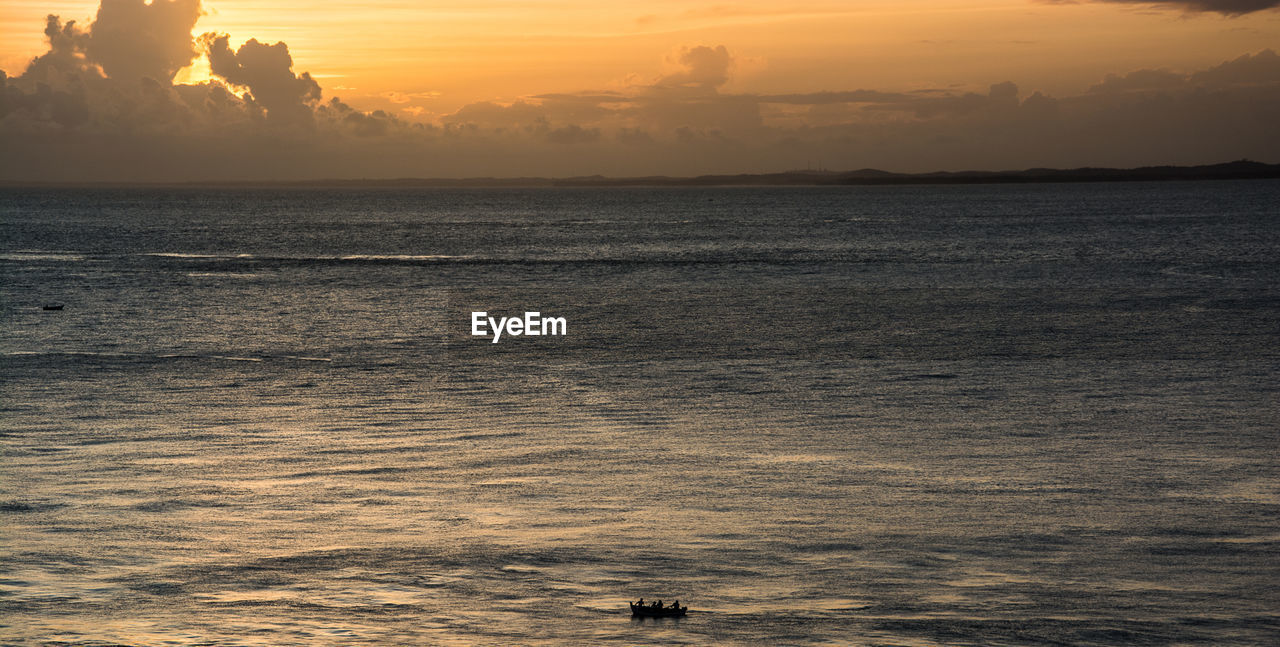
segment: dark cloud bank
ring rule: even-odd
[[[1117,4],[1130,4],[1155,6],[1178,7],[1190,12],[1214,12],[1234,16],[1280,7],[1280,0],[1093,0]],[[1054,2],[1070,2],[1073,0],[1050,0]]]
[[[694,174],[780,171],[819,162],[828,168],[877,167],[905,171],[952,169],[1196,164],[1248,157],[1272,162],[1280,142],[1280,56],[1268,49],[1193,72],[1152,69],[1108,76],[1080,96],[1052,97],[1002,81],[981,92],[854,90],[791,94],[731,94],[720,91],[733,73],[733,55],[726,47],[689,46],[673,55],[680,70],[626,91],[539,95],[512,103],[481,102],[464,107],[435,126],[407,122],[382,111],[361,112],[326,94],[308,73],[295,74],[287,45],[250,40],[233,50],[226,34],[191,34],[200,12],[199,0],[104,0],[88,28],[50,16],[45,31],[50,48],[17,77],[0,76],[0,181],[154,181],[422,177]],[[219,81],[193,85],[173,84],[174,75],[203,52]],[[1277,3],[1240,1],[1164,3],[1229,13],[1267,8]]]

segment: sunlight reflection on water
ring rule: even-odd
[[[1262,644],[1277,635],[1274,547],[1280,496],[1275,484],[1277,230],[1271,225],[1274,186],[1236,183],[1174,188],[986,187],[883,190],[715,190],[718,202],[690,204],[686,192],[504,192],[478,210],[469,192],[338,196],[336,212],[311,211],[304,194],[287,224],[232,215],[255,195],[159,195],[143,214],[114,209],[109,195],[69,194],[53,214],[6,205],[3,372],[0,484],[0,636],[20,642],[285,645],[373,643],[500,644]],[[464,329],[472,307],[563,311],[579,336],[476,345]],[[686,619],[631,621],[625,602],[642,597],[688,603]],[[1175,213],[1202,191],[1223,207],[1224,214],[1183,214],[1162,230],[1131,209]],[[627,214],[634,208],[687,221],[677,236]],[[187,220],[224,228],[214,240],[154,226]],[[382,226],[315,228],[309,222],[362,218],[362,204]],[[518,242],[486,223],[513,220],[529,225]],[[765,200],[808,214],[780,221],[759,205]],[[49,295],[68,303],[55,317],[31,307]],[[988,211],[1023,202],[1041,216]],[[576,220],[572,228],[540,225],[549,215]],[[1184,236],[1189,221],[1214,235]],[[1200,275],[1234,275],[1233,287]]]

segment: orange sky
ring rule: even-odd
[[[1133,4],[1036,2],[1028,0],[917,0],[803,3],[652,0],[632,3],[494,0],[439,2],[388,0],[363,2],[208,0],[195,31],[229,32],[233,47],[248,39],[287,42],[297,71],[308,71],[322,84],[326,97],[338,96],[358,109],[387,109],[405,119],[430,121],[476,101],[509,101],[540,93],[619,89],[652,81],[670,69],[670,53],[689,44],[724,45],[733,55],[734,67],[724,92],[768,93],[870,88],[899,91],[926,88],[980,89],[1005,80],[1055,95],[1079,93],[1109,73],[1145,68],[1197,69],[1264,48],[1280,46],[1280,11],[1263,11],[1234,18]],[[13,77],[47,47],[42,34],[45,15],[52,13],[87,24],[96,10],[97,1],[7,0],[0,6],[0,67]],[[204,79],[203,60],[177,81]]]
[[[1280,142],[1280,0],[896,0],[781,2],[657,0],[638,3],[515,0],[326,2],[291,0],[100,0],[6,0],[0,4],[0,66],[7,74],[0,95],[0,181],[179,181],[333,178],[617,175],[626,176],[772,172],[809,167],[911,171],[1216,163],[1244,158],[1274,161]],[[58,14],[51,40],[44,36],[48,14]]]

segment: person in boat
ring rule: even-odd
[[[657,600],[651,605],[655,608],[659,609],[663,608],[663,603],[661,600]]]
[[[676,600],[672,603],[671,608],[674,609],[678,610],[680,607],[679,601],[677,600]]]
[[[644,606],[644,599],[641,597],[636,605],[637,606]]]

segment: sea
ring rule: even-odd
[[[0,189],[0,645],[499,645],[1277,645],[1280,631],[1280,180],[955,186],[524,188],[125,187]],[[473,316],[564,319],[563,335],[475,335]],[[634,619],[626,602],[642,598],[687,606],[684,618]]]

